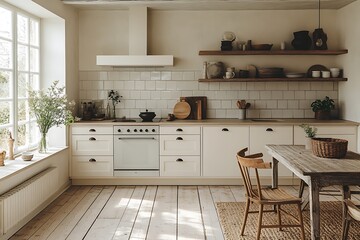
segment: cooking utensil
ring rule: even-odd
[[[247,69],[249,72],[249,77],[252,78],[256,78],[257,76],[257,69],[255,65],[249,65],[248,64]]]
[[[246,103],[245,108],[246,109],[250,108],[251,104],[250,103]]]
[[[191,109],[190,105],[184,100],[181,101],[175,104],[174,108],[173,113],[177,119],[185,119],[190,115]]]
[[[259,68],[258,70],[258,74],[260,78],[266,78],[283,77],[284,75],[284,69],[282,68],[272,67],[274,68]]]
[[[146,109],[146,112],[140,112],[139,117],[143,119],[144,122],[151,122],[156,115],[155,112],[148,112],[148,109]]]

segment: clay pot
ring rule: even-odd
[[[155,112],[148,112],[148,109],[146,109],[146,112],[142,112],[138,115],[143,119],[144,122],[152,122],[153,118],[155,118],[156,115]]]
[[[315,119],[320,120],[330,120],[331,118],[331,112],[329,111],[316,111],[315,114]]]
[[[309,31],[299,31],[293,33],[294,37],[293,41],[291,43],[294,48],[294,49],[299,50],[308,50],[311,48],[312,42],[312,41],[309,35]]]

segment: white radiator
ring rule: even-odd
[[[52,167],[43,171],[27,180],[9,191],[0,196],[0,236],[5,234],[13,227],[37,208],[48,199],[51,195],[55,193],[58,181],[58,173],[57,168]]]

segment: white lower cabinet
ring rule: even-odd
[[[173,176],[175,177],[180,176],[178,177],[185,176],[200,176],[200,156],[161,156],[160,167],[160,175],[163,176]]]
[[[284,144],[293,145],[293,126],[272,126],[250,126],[250,154],[259,153],[263,153],[264,157],[263,156],[264,161],[268,162],[272,162],[272,158],[267,152],[265,148],[265,144]],[[279,176],[284,176],[288,177],[292,175],[291,171],[279,163]],[[259,170],[260,176],[271,176],[272,172],[271,170]]]
[[[112,156],[73,156],[72,159],[72,174],[73,176],[84,177],[90,176],[95,177],[108,176],[112,176],[113,174],[113,160]]]
[[[201,173],[200,155],[201,151],[201,126],[165,126],[160,128],[160,176],[177,177],[200,177]]]
[[[113,126],[99,126],[95,125],[81,126],[72,125],[71,130],[71,177],[75,178],[88,177],[104,177],[113,176]]]
[[[357,127],[355,126],[321,126],[315,125],[317,126],[311,126],[317,128],[317,132],[316,137],[327,138],[335,138],[344,139],[348,141],[348,150],[356,152],[357,150]],[[305,135],[304,131],[301,127],[297,126],[294,126],[294,145],[304,145],[305,143]]]
[[[236,156],[237,152],[243,148],[249,147],[249,126],[225,126],[227,127],[219,126],[204,126],[202,134],[203,144],[202,159],[203,157],[203,177],[242,177],[237,163]]]

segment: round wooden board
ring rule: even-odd
[[[181,102],[176,103],[174,107],[173,113],[177,119],[184,119],[188,117],[190,115],[191,109],[190,105],[185,101],[181,101]]]

